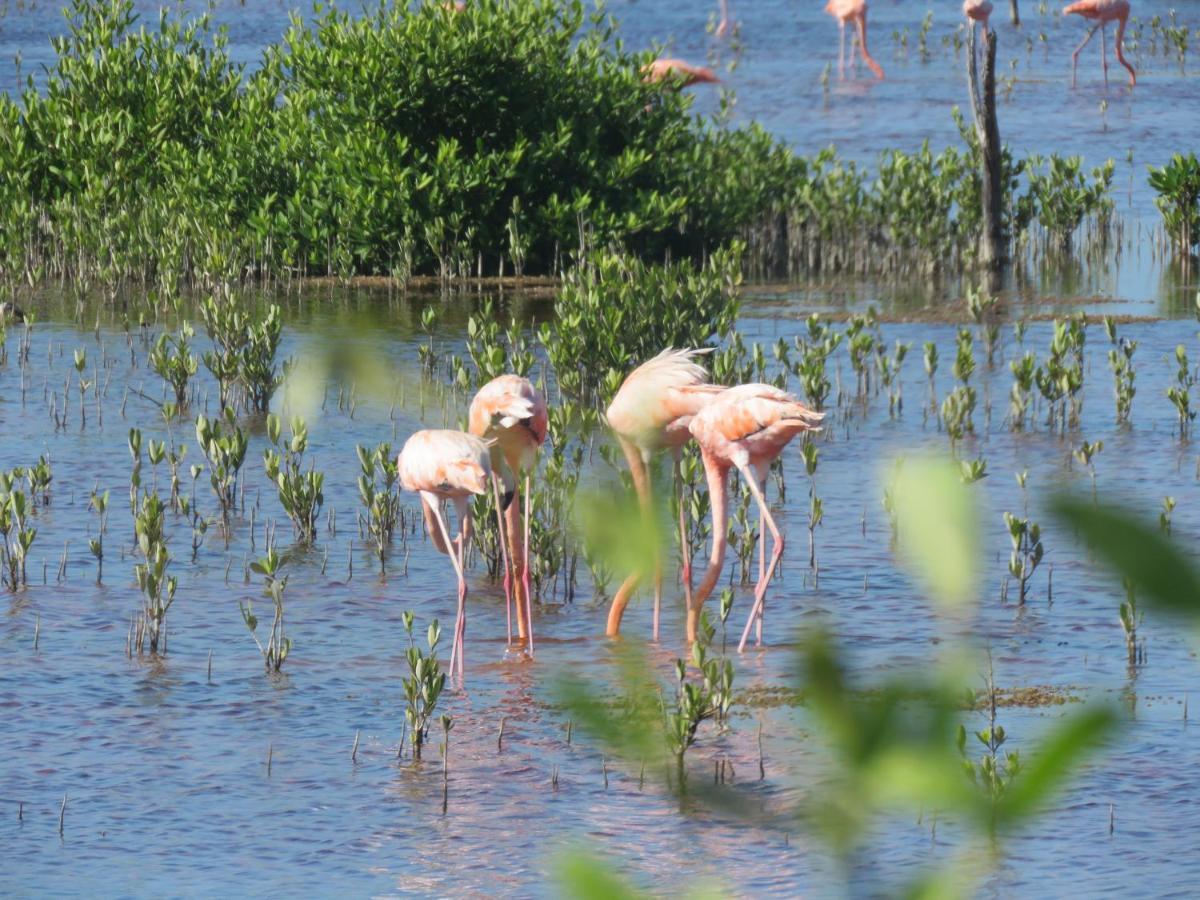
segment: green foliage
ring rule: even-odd
[[[223,426],[220,418],[209,419],[203,415],[198,416],[196,426],[196,436],[202,452],[210,464],[210,481],[221,508],[223,521],[227,523],[236,508],[238,493],[237,486],[238,476],[246,454],[248,439],[246,433],[239,428],[230,409],[226,409]]]
[[[278,416],[269,413],[267,421],[268,438],[274,446],[264,450],[264,467],[266,476],[277,485],[280,502],[293,524],[297,540],[310,545],[316,538],[318,520],[323,501],[324,474],[316,471],[311,463],[307,472],[302,470],[302,457],[307,447],[308,437],[307,426],[302,417],[294,416],[290,422],[291,437],[284,442],[281,431],[282,425]]]
[[[160,335],[149,355],[149,366],[171,387],[175,394],[177,409],[184,409],[187,405],[187,391],[189,379],[196,374],[198,367],[197,357],[190,352],[190,341],[194,333],[190,325],[185,321],[177,334],[173,336],[166,333]]]
[[[390,544],[400,517],[400,499],[396,486],[398,478],[397,462],[392,453],[390,444],[384,442],[371,449],[361,445],[355,445],[361,472],[357,482],[359,493],[366,515],[366,527],[381,567],[381,572],[385,572],[386,549]]]
[[[1090,180],[1083,170],[1082,157],[1061,157],[1055,154],[1047,158],[1036,156],[1030,158],[1026,169],[1031,197],[1037,209],[1036,217],[1038,222],[1051,238],[1064,250],[1069,250],[1072,236],[1086,217],[1092,216],[1104,223],[1112,213],[1113,203],[1109,196],[1115,163],[1109,159],[1104,165],[1091,169]]]
[[[632,361],[642,362],[658,354],[665,347],[700,347],[732,328],[739,306],[734,289],[740,280],[740,245],[714,252],[701,268],[686,262],[661,265],[643,263],[634,258],[600,252],[569,273],[557,300],[555,324],[544,324],[538,334],[554,369],[560,390],[566,397],[592,405],[604,405],[613,397]]]
[[[1044,557],[1044,548],[1041,538],[1040,525],[1006,511],[1003,516],[1012,546],[1008,569],[1010,576],[1019,582],[1019,603],[1024,604],[1027,598],[1029,582]]]
[[[288,580],[287,576],[280,576],[281,561],[273,543],[269,543],[265,557],[250,564],[250,570],[264,577],[264,596],[271,600],[273,609],[273,618],[267,644],[263,644],[257,634],[258,618],[254,615],[252,602],[238,603],[244,621],[261,653],[267,673],[279,673],[292,647],[292,640],[284,635],[284,593]]]
[[[7,472],[0,472],[0,565],[0,579],[9,590],[14,591],[27,584],[27,559],[38,531],[27,522],[31,506],[25,493],[15,486],[25,472],[18,468]]]
[[[166,653],[166,617],[176,595],[177,577],[166,574],[171,559],[164,533],[165,505],[156,493],[148,493],[143,496],[141,506],[135,518],[135,534],[143,562],[135,565],[135,576],[142,595],[142,609],[135,631],[134,645],[140,654],[148,645],[150,654]]]
[[[1155,203],[1163,217],[1163,224],[1168,234],[1174,241],[1178,252],[1187,256],[1200,241],[1200,162],[1194,152],[1186,155],[1174,154],[1168,164],[1160,168],[1150,167],[1149,184],[1156,193]]]
[[[405,612],[402,617],[409,644],[406,655],[410,675],[402,679],[406,702],[405,719],[411,737],[413,757],[420,760],[437,704],[445,684],[446,674],[441,671],[436,651],[440,638],[440,628],[436,619],[432,620],[427,631],[427,651],[423,651],[413,642],[413,630],[414,618],[412,612]]]

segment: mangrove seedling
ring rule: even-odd
[[[684,779],[684,754],[694,744],[699,726],[708,719],[725,720],[733,700],[732,687],[734,672],[732,662],[726,658],[710,659],[708,653],[715,630],[709,621],[706,612],[701,612],[698,639],[692,646],[692,663],[701,674],[700,681],[688,680],[688,664],[682,659],[675,660],[676,680],[674,701],[669,707],[664,703],[665,731],[668,747],[676,763],[681,785]]]
[[[1098,441],[1091,443],[1084,441],[1079,448],[1074,451],[1074,458],[1089,471],[1091,480],[1093,499],[1096,500],[1096,476],[1094,462],[1094,458],[1103,448],[1103,441]]]
[[[1191,422],[1196,418],[1196,411],[1190,407],[1190,389],[1195,383],[1195,378],[1191,371],[1187,354],[1184,345],[1179,344],[1175,352],[1175,359],[1177,364],[1176,385],[1168,388],[1166,392],[1169,399],[1175,408],[1178,416],[1178,425],[1180,438],[1184,439],[1189,435]]]
[[[247,435],[237,426],[232,409],[226,408],[224,415],[225,423],[223,427],[220,418],[209,419],[203,414],[197,417],[196,434],[199,445],[210,466],[210,481],[221,509],[222,520],[227,526],[232,513],[236,509],[238,476],[245,457],[248,442]]]
[[[1162,502],[1162,510],[1159,517],[1160,530],[1169,537],[1172,529],[1172,517],[1173,511],[1176,505],[1176,499],[1171,496],[1164,496]]]
[[[142,595],[142,612],[136,627],[134,644],[140,654],[148,641],[151,655],[166,653],[166,617],[175,597],[177,586],[177,577],[166,574],[170,561],[170,557],[163,531],[164,519],[164,505],[156,493],[145,494],[135,521],[135,530],[139,549],[145,561],[135,566],[135,576]]]
[[[267,477],[276,484],[280,502],[292,522],[297,540],[304,544],[311,544],[316,538],[318,520],[323,501],[324,473],[316,472],[311,462],[306,473],[302,469],[302,457],[307,447],[308,433],[303,417],[293,416],[290,425],[290,440],[282,441],[280,417],[269,413],[267,420],[267,435],[273,446],[264,450],[264,466]]]
[[[102,582],[102,577],[104,554],[104,537],[107,525],[109,498],[109,493],[107,489],[103,494],[93,490],[89,502],[89,509],[95,511],[98,517],[98,528],[96,536],[89,539],[89,547],[98,564],[96,582],[99,586]]]
[[[413,759],[421,760],[422,750],[428,738],[428,731],[439,699],[445,684],[446,676],[441,670],[436,651],[440,638],[440,627],[436,618],[430,622],[426,635],[427,649],[424,653],[413,641],[414,615],[406,610],[402,617],[409,644],[406,655],[410,676],[402,678],[406,702],[405,719],[412,742]]]
[[[1138,661],[1138,647],[1137,632],[1142,620],[1143,614],[1137,604],[1135,583],[1130,579],[1126,577],[1123,581],[1126,593],[1126,598],[1119,606],[1119,618],[1125,634],[1128,662],[1132,668]]]
[[[187,407],[189,379],[196,374],[198,367],[197,357],[191,353],[190,341],[195,333],[189,323],[184,322],[176,335],[161,334],[155,344],[149,355],[150,368],[163,379],[174,392],[176,408],[183,409]]]
[[[1108,359],[1114,380],[1114,394],[1116,406],[1116,420],[1118,424],[1127,424],[1130,420],[1133,399],[1136,393],[1135,382],[1136,375],[1132,359],[1138,343],[1121,337],[1117,348],[1108,350]]]
[[[279,673],[292,648],[292,640],[285,635],[284,620],[284,594],[289,577],[280,575],[281,561],[273,542],[269,542],[265,557],[250,564],[250,570],[264,577],[264,595],[272,602],[273,618],[267,643],[263,644],[257,634],[258,618],[254,615],[252,601],[238,602],[243,619],[262,655],[267,673]]]
[[[1023,605],[1027,598],[1029,582],[1044,556],[1044,549],[1040,536],[1040,526],[1026,518],[1017,517],[1010,512],[1004,512],[1004,519],[1012,545],[1008,570],[1010,575],[1019,583],[1019,604]]]
[[[397,463],[389,444],[384,441],[371,450],[362,445],[355,445],[361,472],[358,481],[359,494],[365,510],[366,529],[375,550],[380,565],[381,575],[385,572],[386,550],[390,543],[400,517],[400,499],[396,486],[398,476]]]

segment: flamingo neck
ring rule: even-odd
[[[728,528],[726,504],[728,467],[719,462],[706,452],[702,452],[705,469],[712,515],[712,547],[709,565],[703,579],[693,596],[693,607],[698,609],[712,593],[721,574],[727,547],[727,532]]]
[[[1136,85],[1136,73],[1134,69],[1127,61],[1123,53],[1123,38],[1127,23],[1127,19],[1123,17],[1118,20],[1118,24],[1115,42],[1115,50],[1118,61],[1127,69],[1130,74],[1130,86]]]
[[[883,79],[883,70],[869,53],[867,43],[866,12],[864,11],[857,19],[857,25],[861,52],[864,61],[875,75],[877,79]]]

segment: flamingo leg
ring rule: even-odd
[[[1091,28],[1081,43],[1072,54],[1072,88],[1076,85],[1077,60],[1079,55],[1089,42],[1096,31],[1101,26],[1097,25]]]
[[[1107,88],[1108,84],[1108,67],[1107,34],[1106,23],[1101,23],[1102,49],[1102,64],[1105,88]]]
[[[529,564],[530,509],[531,485],[531,478],[527,473],[525,481],[523,526],[524,530],[524,545],[523,549],[524,561],[523,581],[526,607],[526,617],[530,654],[532,657],[534,650],[534,643],[532,619],[532,601],[531,580]]]
[[[506,601],[507,643],[511,646],[512,638],[512,608],[513,604],[512,589],[512,569],[508,552],[506,532],[503,512],[501,508],[501,494],[498,477],[493,473],[492,479],[498,529],[498,536],[504,569],[503,583]]]
[[[472,518],[465,498],[455,498],[456,513],[459,523],[458,550],[459,556],[459,571],[464,573],[459,589],[458,629],[459,635],[458,671],[460,683],[464,680],[466,612],[467,587],[465,577],[465,572],[468,550],[472,534]]]
[[[740,469],[758,504],[763,520],[771,532],[773,539],[773,547],[771,557],[765,575],[756,586],[754,604],[739,643],[739,654],[743,651],[753,625],[761,617],[768,583],[773,576],[784,549],[784,539],[769,511],[757,474],[748,466]]]
[[[716,30],[716,37],[721,38],[725,37],[730,33],[729,10],[728,0],[720,0],[720,21]]]
[[[689,610],[692,605],[692,572],[689,545],[687,534],[686,510],[684,504],[684,496],[680,452],[676,449],[674,471],[677,490],[679,513],[680,545],[686,606]],[[656,614],[654,621],[654,641],[659,640],[659,621]]]
[[[453,635],[449,671],[453,672],[456,661],[459,661],[459,645],[463,613],[465,609],[466,587],[463,564],[464,558],[455,552],[455,542],[450,538],[449,531],[440,507],[439,499],[433,493],[421,492],[421,496],[425,501],[435,520],[458,579],[458,614]]]
[[[844,80],[845,76],[845,22],[839,19],[839,30],[840,34],[839,43],[839,66],[838,71],[840,80]]]

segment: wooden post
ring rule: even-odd
[[[1001,176],[1001,146],[996,115],[995,80],[996,34],[990,30],[984,32],[985,67],[981,85],[976,48],[976,29],[971,29],[968,43],[967,64],[968,84],[978,149],[978,161],[980,166],[982,227],[979,255],[980,265],[992,272],[997,272],[1004,261],[1006,249],[1002,225],[1003,201],[1003,188]]]
[[[1018,0],[1010,0],[1010,5],[1011,21],[1014,27],[1020,27],[1020,17],[1018,5]]]

